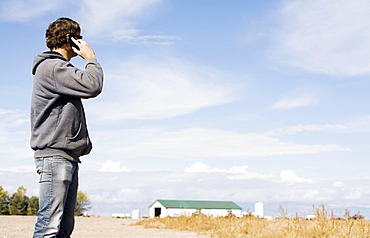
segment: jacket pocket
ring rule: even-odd
[[[83,155],[85,153],[83,153],[89,145],[88,146],[89,142],[88,137],[87,130],[83,123],[81,122],[79,125],[78,131],[77,132],[74,136],[70,137],[66,137],[65,142],[65,149],[70,151],[76,155],[79,156]]]

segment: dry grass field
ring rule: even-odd
[[[366,220],[342,220],[320,219],[311,220],[297,219],[288,219],[270,220],[251,218],[214,218],[197,216],[196,217],[161,218],[141,221],[136,224],[141,225],[147,228],[174,229],[197,232],[199,234],[206,235],[210,237],[229,238],[249,237],[254,238],[330,238],[365,238],[370,237],[370,221]]]
[[[129,219],[119,219],[108,217],[76,217],[76,228],[72,236],[74,238],[110,238],[119,237],[142,238],[146,237],[157,238],[179,238],[202,237],[225,238],[291,238],[370,238],[370,220],[355,219],[331,219],[332,215],[327,213],[323,207],[317,210],[315,220],[309,220],[298,218],[286,218],[271,220],[259,219],[252,216],[240,218],[232,217],[228,217],[218,218],[199,215],[190,217],[162,218],[137,220]],[[36,217],[28,216],[0,216],[0,238],[20,238],[32,236],[33,227]]]
[[[370,221],[366,220],[342,219],[330,219],[324,210],[317,210],[316,218],[312,220],[296,218],[292,219],[285,218],[272,220],[260,219],[253,217],[235,218],[237,217],[219,218],[215,218],[203,216],[182,217],[170,218],[171,217],[145,220],[136,223],[147,228],[173,229],[196,232],[199,234],[206,235],[210,237],[229,238],[249,237],[254,238],[356,238],[370,238]]]

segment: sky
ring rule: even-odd
[[[81,158],[80,171],[80,190],[88,194],[91,204],[90,214],[106,215],[140,209],[147,215],[147,207],[157,199],[234,201],[245,210],[254,211],[254,203],[260,201],[265,204],[265,215],[277,216],[282,205],[288,214],[304,216],[313,212],[313,207],[323,204],[337,216],[343,216],[346,208],[353,214],[359,212],[370,219],[370,69],[370,1],[360,0],[273,0],[258,1],[248,0],[223,1],[219,0],[185,1],[163,0],[113,0],[109,2],[94,0],[83,1],[57,0],[0,0],[1,53],[0,57],[2,77],[0,81],[0,185],[11,194],[20,186],[24,186],[29,196],[38,195],[38,179],[29,143],[30,131],[29,113],[33,79],[31,69],[34,56],[47,50],[44,36],[47,25],[60,17],[69,17],[80,23],[83,37],[93,48],[104,71],[105,82],[102,94],[95,98],[84,101],[93,149],[91,154]],[[76,67],[84,68],[84,60],[78,56],[70,60]]]

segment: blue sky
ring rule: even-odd
[[[44,35],[48,24],[60,17],[70,17],[80,23],[84,39],[92,46],[105,72],[104,92],[97,98],[84,101],[90,133],[94,148],[91,154],[82,158],[80,189],[88,194],[93,205],[92,213],[124,212],[132,208],[127,204],[137,202],[149,204],[156,199],[176,199],[231,200],[246,206],[261,201],[265,204],[273,204],[267,214],[274,216],[280,204],[286,204],[292,213],[308,214],[312,209],[312,205],[324,204],[341,216],[347,207],[354,213],[360,211],[370,218],[370,172],[370,107],[369,103],[370,75],[370,2],[337,0],[227,1],[216,0],[188,1],[155,0],[125,1],[90,1],[2,0],[0,4],[1,53],[0,136],[0,184],[12,194],[21,184],[27,188],[29,195],[36,195],[38,187],[29,141],[29,112],[32,84],[31,65],[35,55],[46,50]],[[76,57],[71,62],[78,67],[84,67],[84,60]]]

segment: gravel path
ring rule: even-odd
[[[135,224],[138,220],[126,219],[120,219],[108,217],[76,217],[76,226],[71,238],[147,238],[193,238],[208,237],[195,234],[197,233],[173,230],[155,229],[146,229],[140,226],[133,226],[129,224]],[[36,220],[36,216],[0,216],[0,238],[32,238],[33,227]]]

